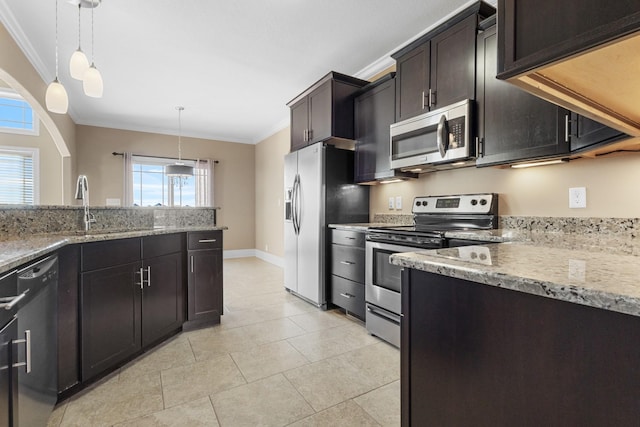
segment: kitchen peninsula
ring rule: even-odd
[[[520,240],[515,242],[431,250],[393,255],[390,262],[407,268],[403,271],[402,380],[402,425],[517,425],[522,426],[607,425],[635,425],[640,417],[638,386],[640,377],[640,297],[638,251],[640,247],[632,230],[622,234],[548,233],[496,230],[482,233],[482,241],[491,233],[495,240]],[[474,239],[473,233],[463,233],[465,238]]]

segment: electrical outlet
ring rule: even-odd
[[[400,196],[396,196],[395,199],[395,209],[397,210],[401,210],[402,208],[402,197]]]
[[[586,208],[587,204],[586,193],[586,187],[576,187],[574,188],[569,188],[569,208]]]
[[[388,204],[390,210],[393,210],[395,207],[395,198],[393,197],[389,197]]]

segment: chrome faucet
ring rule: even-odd
[[[83,216],[85,227],[85,232],[89,231],[91,222],[92,223],[96,222],[94,215],[90,213],[89,208],[89,191],[88,180],[86,175],[79,175],[77,181],[76,193],[75,198],[83,201],[84,214]]]

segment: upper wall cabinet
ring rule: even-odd
[[[364,87],[355,100],[355,183],[371,183],[398,178],[417,178],[419,175],[391,169],[390,164],[390,126],[395,120],[395,96],[396,90],[395,73],[391,73]]]
[[[482,166],[513,163],[518,161],[547,158],[569,153],[569,140],[564,137],[569,130],[563,126],[568,125],[568,111],[525,92],[512,85],[495,78],[496,72],[497,39],[495,25],[478,35],[478,54],[477,69],[478,87],[478,134],[480,147],[476,164]]]
[[[640,93],[637,61],[640,50],[640,0],[605,1],[601,0],[560,1],[546,0],[498,0],[498,77],[508,81],[538,96],[633,136],[640,136],[640,110],[637,103]]]
[[[495,13],[495,9],[484,2],[478,2],[446,22],[392,55],[397,63],[396,121],[405,120],[430,110],[440,108],[461,100],[475,98],[475,46],[477,25],[479,21]]]
[[[291,151],[297,150],[311,144],[333,138],[354,139],[354,93],[369,82],[335,72],[330,72],[325,76],[287,104],[290,108],[291,114]]]

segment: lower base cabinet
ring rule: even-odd
[[[187,233],[188,259],[187,304],[187,317],[184,328],[190,329],[218,323],[223,312],[223,280],[222,231],[217,230],[202,232],[191,232]]]
[[[82,272],[80,276],[81,350],[82,381],[87,381],[126,360],[140,350],[181,328],[183,319],[183,276],[184,234],[170,234],[165,235],[91,243],[82,246]],[[96,268],[86,271],[90,266]],[[125,261],[116,265],[111,264]]]
[[[555,426],[636,426],[640,417],[638,386],[640,378],[640,317],[633,316],[411,269],[405,269],[402,282],[401,393],[403,426],[518,426],[522,427]]]

